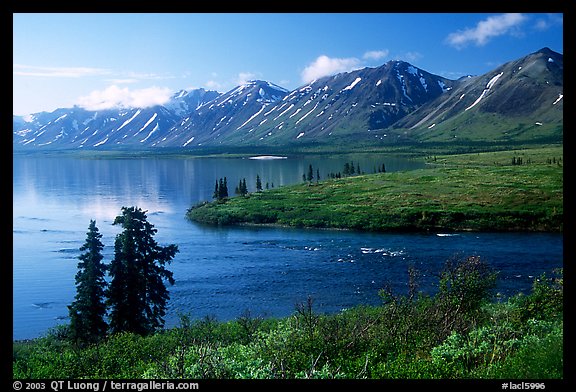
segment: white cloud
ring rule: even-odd
[[[111,83],[114,84],[128,84],[137,83],[140,81],[137,79],[130,78],[127,78],[123,79],[106,79],[106,81]]]
[[[223,85],[220,83],[214,80],[208,80],[208,81],[204,83],[204,87],[210,90],[214,90],[218,91],[223,88]]]
[[[527,16],[517,13],[509,13],[490,17],[489,17],[479,22],[474,28],[470,28],[449,34],[446,40],[447,43],[457,48],[462,48],[466,46],[470,43],[473,43],[477,46],[483,46],[492,38],[506,34],[512,31],[526,20]]]
[[[364,53],[363,58],[365,60],[379,60],[388,56],[389,52],[388,50],[371,50],[373,51],[368,51]]]
[[[111,73],[110,71],[102,68],[80,67],[50,67],[34,66],[18,64],[13,64],[13,75],[18,76],[47,77],[80,78],[78,77],[107,75]]]
[[[423,56],[420,52],[409,51],[401,55],[396,56],[396,60],[399,60],[409,62],[415,62],[421,59]]]
[[[128,87],[120,88],[114,84],[101,91],[94,91],[87,96],[79,98],[79,106],[89,110],[102,110],[121,107],[136,107],[141,108],[164,104],[170,99],[171,91],[167,88],[152,87],[143,89],[131,90]]]
[[[320,55],[314,62],[309,65],[302,71],[301,76],[303,82],[307,83],[319,78],[341,72],[348,72],[358,68],[360,63],[360,60],[356,58],[331,58],[325,55]]]
[[[541,18],[537,19],[534,28],[539,31],[543,31],[547,30],[552,27],[557,26],[563,26],[563,14],[548,14]]]
[[[250,80],[254,80],[257,76],[256,74],[249,72],[240,72],[237,77],[236,82],[237,85],[242,85],[249,81]]]

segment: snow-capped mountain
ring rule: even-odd
[[[427,72],[403,61],[390,61],[378,68],[366,68],[319,79],[291,91],[266,81],[249,81],[225,93],[201,89],[176,92],[166,105],[145,108],[113,109],[101,111],[89,111],[77,107],[33,114],[26,118],[13,116],[13,148],[77,148],[94,149],[171,147],[188,149],[199,146],[245,146],[309,144],[338,144],[358,142],[375,144],[418,141],[474,140],[508,140],[515,137],[533,139],[543,135],[562,140],[563,82],[563,56],[546,48],[520,59],[505,64],[486,74],[451,80]]]
[[[44,112],[33,114],[26,118],[14,116],[13,124],[14,128],[13,143],[14,148],[98,148],[103,149],[119,147],[148,147],[153,146],[168,138],[174,131],[178,129],[183,117],[192,113],[203,104],[219,96],[219,92],[200,89],[189,91],[180,91],[173,95],[167,104],[144,108],[127,108],[92,111],[77,107],[69,109],[58,109],[50,113]]]
[[[289,91],[270,82],[256,80],[258,81],[249,81],[237,87],[198,107],[181,121],[178,127],[178,131],[173,133],[173,137],[160,144],[166,146],[178,146],[185,147],[190,145],[219,144],[227,140],[229,135],[240,132],[244,133],[243,128],[269,107],[274,107]]]
[[[318,79],[289,93],[274,105],[264,108],[228,135],[228,139],[241,144],[284,144],[298,141],[313,142],[318,141],[329,142],[330,138],[336,139],[387,127],[423,104],[450,90],[453,82],[447,79],[428,73],[405,62],[391,61],[378,68],[368,68]]]
[[[187,90],[181,90],[175,93],[171,98],[169,102],[164,105],[168,110],[179,116],[183,116],[194,111],[205,103],[216,98],[221,94],[217,92],[200,88],[199,89]]]
[[[483,75],[460,79],[451,94],[444,95],[427,103],[414,112],[404,117],[394,124],[394,128],[409,130],[411,135],[421,141],[474,140],[480,132],[485,139],[500,140],[512,139],[519,140],[536,140],[544,138],[562,139],[563,127],[563,56],[547,48],[542,49],[515,61],[511,61]]]

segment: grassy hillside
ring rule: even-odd
[[[563,163],[561,146],[539,149],[428,157],[430,168],[419,170],[356,176],[284,187],[210,203],[202,203],[188,210],[187,217],[193,221],[209,224],[274,224],[303,227],[333,228],[378,231],[462,230],[481,231],[563,231]]]

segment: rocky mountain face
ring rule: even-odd
[[[102,149],[167,147],[188,149],[198,146],[298,145],[302,143],[339,144],[361,141],[377,145],[395,142],[500,140],[549,138],[562,140],[563,122],[563,55],[545,48],[539,51],[503,65],[483,75],[452,80],[434,75],[403,61],[390,61],[378,68],[367,68],[322,78],[291,91],[266,81],[251,81],[224,93],[201,89],[177,92],[166,105],[143,108],[130,108],[89,111],[77,107],[33,114],[26,119],[14,116],[13,127],[13,149],[68,148]]]
[[[563,124],[563,56],[546,48],[519,59],[505,64],[484,75],[465,78],[458,81],[451,92],[423,105],[416,111],[404,117],[392,126],[396,129],[408,130],[411,137],[421,141],[444,141],[452,139],[469,140],[489,139],[496,140],[532,140],[543,138],[562,140]]]

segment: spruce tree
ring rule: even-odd
[[[242,181],[241,192],[244,197],[248,192],[246,181],[246,180],[244,177]]]
[[[227,184],[227,177],[224,177],[222,193],[222,198],[228,198],[229,196]]]
[[[242,196],[244,196],[248,193],[247,189],[246,182],[245,178],[239,181],[239,186],[238,184],[236,194],[238,194]]]
[[[259,175],[257,175],[256,180],[256,190],[258,191],[262,191],[262,183]]]
[[[346,176],[350,175],[350,164],[347,162],[344,164],[343,175]]]
[[[226,190],[225,189],[224,182],[223,178],[220,178],[219,181],[219,190],[217,199],[220,200],[221,200],[225,197],[224,195]]]
[[[107,267],[102,263],[103,257],[101,253],[104,246],[100,240],[102,236],[99,232],[95,221],[91,219],[87,235],[86,242],[79,248],[83,253],[79,256],[78,271],[75,277],[77,293],[73,302],[69,307],[71,337],[77,342],[84,343],[95,342],[105,336],[108,328],[105,318],[106,312],[105,295],[106,285],[105,274]]]
[[[169,298],[169,293],[165,285],[164,281],[174,284],[173,273],[166,269],[165,265],[170,262],[178,251],[177,245],[159,246],[153,237],[158,232],[147,220],[146,211],[135,207],[122,207],[122,215],[117,216],[114,221],[114,225],[121,225],[124,231],[116,236],[115,245],[115,255],[110,265],[109,271],[111,280],[108,292],[108,304],[110,308],[110,326],[113,332],[119,332],[126,331],[144,335],[151,333],[163,326],[166,305]]]
[[[213,194],[213,198],[215,199],[219,199],[220,197],[220,193],[219,184],[218,180],[216,180],[215,187]]]

